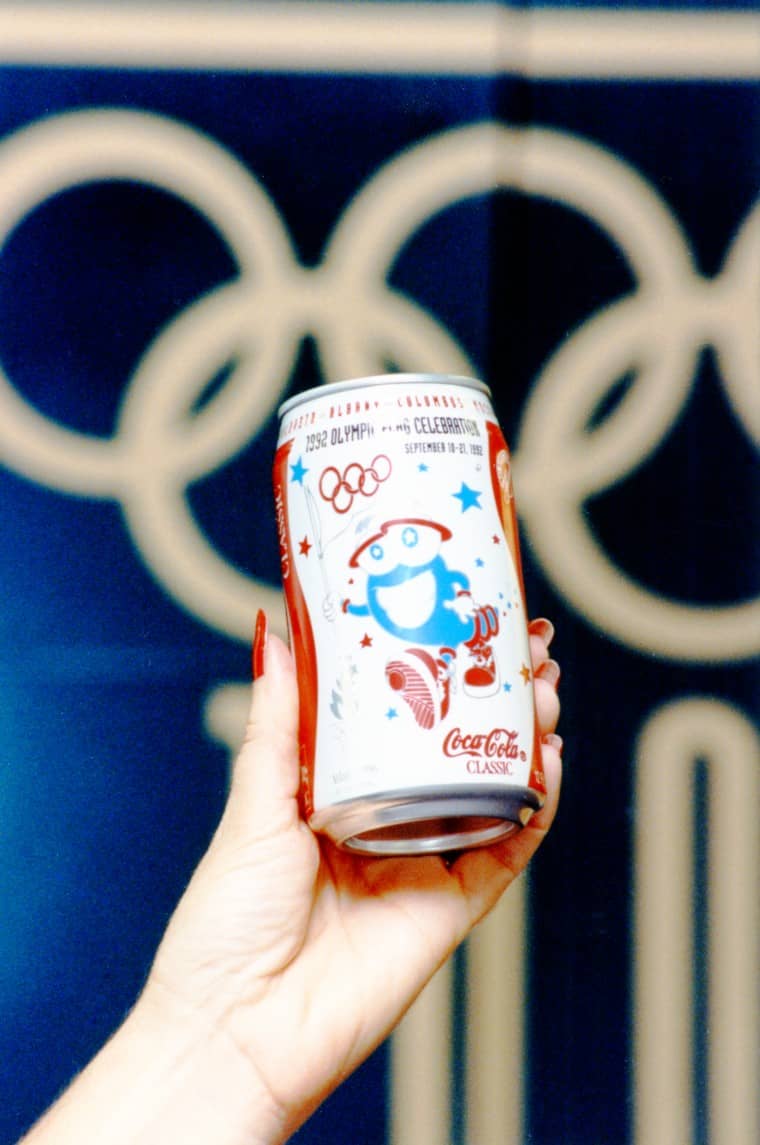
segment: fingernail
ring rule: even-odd
[[[554,659],[547,659],[536,669],[534,675],[548,682],[556,689],[560,680],[561,672],[559,664]]]
[[[551,621],[546,618],[536,618],[529,623],[528,628],[529,634],[538,636],[545,644],[548,649],[555,634],[555,628]]]
[[[560,757],[562,757],[563,747],[563,742],[562,737],[555,733],[550,733],[541,737],[541,742],[546,745],[555,749],[558,753]]]
[[[268,631],[268,623],[266,614],[263,609],[259,609],[256,618],[252,654],[253,680],[260,678],[264,672],[264,665]]]

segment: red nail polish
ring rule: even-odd
[[[545,680],[556,689],[560,680],[561,672],[559,664],[554,659],[547,659],[535,670],[535,676]]]
[[[252,667],[254,681],[264,674],[265,658],[268,630],[268,623],[266,614],[263,609],[259,609],[257,613],[255,627],[252,654]]]
[[[554,636],[555,631],[554,626],[551,621],[545,618],[536,618],[528,623],[528,628],[529,634],[538,636],[548,648]]]

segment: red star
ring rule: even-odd
[[[494,534],[492,538],[494,544],[496,545],[500,544],[500,539],[498,535]]]
[[[531,670],[524,662],[520,670],[520,674],[523,678],[525,684],[527,685],[531,678]]]
[[[360,642],[361,647],[370,647],[372,644],[372,639],[366,632]]]
[[[299,544],[299,550],[302,555],[308,556],[311,547],[313,547],[309,541],[306,535]]]

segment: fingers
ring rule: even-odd
[[[542,618],[531,621],[528,626],[534,681],[534,690],[539,734],[543,737],[555,734],[560,712],[560,704],[558,696],[558,689],[560,678],[560,667],[556,660],[549,658],[549,648],[554,635],[554,628],[550,621]],[[556,746],[561,747],[561,741]]]
[[[292,657],[286,645],[278,637],[267,635],[265,622],[258,621],[254,654],[255,679],[244,741],[233,767],[231,792],[224,818],[226,828],[243,831],[248,840],[270,835],[291,825],[298,819],[297,796],[299,779],[297,742],[298,698],[296,677]]]
[[[554,635],[554,627],[549,620],[539,618],[529,622],[528,629],[531,656],[534,673],[544,668],[548,664],[555,665],[552,671],[556,671],[557,681],[559,677],[559,665],[554,661],[549,659],[549,651]]]
[[[503,841],[487,848],[477,849],[463,853],[451,867],[451,874],[455,876],[468,902],[470,913],[469,925],[473,925],[492,908],[506,889],[525,869],[550,829],[557,811],[562,777],[561,755],[555,744],[543,742],[541,748],[542,761],[547,787],[547,795],[543,806],[532,818],[527,825]]]
[[[549,657],[549,647],[554,635],[553,624],[544,618],[529,622],[528,628],[534,679],[534,688],[542,764],[547,786],[547,794],[543,807],[535,813],[527,825],[505,840],[490,847],[463,853],[451,867],[451,872],[457,879],[468,901],[472,924],[492,907],[509,884],[524,870],[550,829],[558,806],[562,772],[562,739],[556,733],[560,704],[557,691],[560,677],[559,663]]]
[[[554,626],[550,620],[542,617],[531,620],[528,624],[528,632],[533,645],[533,637],[543,645],[547,653],[555,634]]]
[[[534,679],[534,689],[537,719],[539,734],[542,738],[550,734],[555,734],[560,714],[560,702],[555,685],[537,675]]]

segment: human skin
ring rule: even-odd
[[[234,766],[230,795],[216,833],[172,917],[141,996],[122,1026],[63,1096],[24,1139],[24,1145],[166,1145],[280,1145],[392,1030],[429,979],[526,866],[553,822],[559,794],[562,744],[557,734],[559,668],[547,651],[554,629],[542,619],[529,626],[535,695],[548,795],[544,806],[523,829],[500,843],[453,856],[371,858],[345,853],[313,833],[298,814],[297,685],[292,657],[286,646],[259,622],[254,660],[258,669],[244,743]]]

